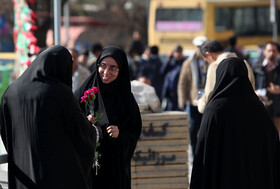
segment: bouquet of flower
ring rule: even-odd
[[[102,115],[100,114],[95,114],[94,109],[94,100],[96,99],[96,95],[98,92],[98,88],[96,87],[92,87],[94,88],[88,89],[88,90],[84,92],[84,96],[81,97],[81,103],[85,102],[89,107],[90,114],[94,117],[94,121],[93,125],[95,125],[100,119]],[[98,161],[101,155],[99,153],[97,149],[100,145],[100,144],[98,141],[96,144],[96,151],[94,157],[94,162],[93,166],[94,166],[96,170],[96,174],[97,176],[97,171],[100,167],[99,161]]]
[[[96,99],[96,95],[98,92],[98,88],[96,87],[92,87],[94,88],[88,89],[88,90],[84,92],[84,96],[81,97],[81,103],[84,102],[87,104],[88,104],[89,108],[89,110],[92,116],[94,116],[94,100]]]

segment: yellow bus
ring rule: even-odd
[[[229,38],[235,36],[237,37],[237,46],[243,47],[246,46],[255,46],[264,44],[265,42],[273,40],[272,33],[272,25],[270,21],[270,0],[150,0],[149,13],[148,38],[148,45],[158,45],[160,49],[160,54],[165,54],[170,52],[175,44],[181,44],[185,50],[193,48],[192,43],[192,39],[197,36],[202,35],[206,36],[209,39],[215,39],[225,44]],[[277,0],[278,10],[278,16],[279,14],[279,10],[280,0]]]

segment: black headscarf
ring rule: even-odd
[[[219,98],[226,97],[231,94],[234,93],[244,93],[242,94],[253,98],[259,102],[257,97],[252,87],[249,87],[248,84],[249,79],[246,79],[246,75],[248,78],[248,71],[246,66],[243,60],[242,59],[234,58],[229,58],[225,60],[224,61],[223,66],[220,66],[219,69],[217,68],[216,74],[219,74],[215,77],[218,79],[214,88],[212,95],[209,100],[210,101]]]
[[[274,189],[279,188],[280,168],[279,164],[280,152],[279,136],[277,131],[265,108],[254,92],[247,75],[247,68],[242,60],[238,58],[229,58],[222,61],[219,65],[216,71],[216,82],[213,93],[207,105],[203,116],[194,159],[191,181],[191,189],[247,189],[249,188],[260,189],[264,188],[269,189]]]
[[[104,84],[101,80],[101,78],[98,71],[97,72],[96,83],[98,87],[99,85],[101,97],[103,100],[109,121],[109,124],[119,125],[119,116],[124,121],[128,118],[124,118],[128,115],[122,115],[121,112],[126,112],[129,108],[129,101],[126,101],[126,99],[129,99],[131,95],[131,87],[129,73],[129,69],[125,52],[121,48],[111,46],[104,49],[101,53],[96,62],[96,71],[98,68],[98,66],[105,57],[111,57],[117,62],[119,69],[119,73],[117,78],[112,82],[108,84]]]
[[[53,46],[50,48],[40,53],[38,56],[29,67],[22,75],[17,81],[18,82],[23,82],[25,83],[30,82],[33,80],[37,80],[45,82],[44,80],[56,80],[70,87],[72,87],[72,64],[73,64],[71,55],[66,48],[56,45],[58,46]]]
[[[57,45],[51,47],[39,54],[33,62],[21,76],[8,87],[2,98],[0,113],[1,136],[8,153],[8,170],[9,188],[66,188],[89,188],[87,182],[93,162],[93,157],[95,146],[96,135],[95,131],[81,110],[71,90],[72,80],[72,59],[71,55],[66,48]]]
[[[130,172],[130,162],[138,140],[141,132],[142,125],[141,118],[138,106],[131,91],[130,77],[128,64],[126,54],[121,48],[114,46],[108,46],[102,50],[102,51],[96,62],[95,69],[91,75],[75,93],[76,98],[79,101],[84,92],[90,88],[94,87],[98,87],[99,89],[95,106],[95,111],[102,114],[102,120],[97,124],[103,128],[103,138],[100,142],[100,146],[98,149],[101,154],[101,167],[99,171],[98,176],[94,176],[94,184],[95,188],[118,189],[130,188],[131,177]],[[108,84],[104,84],[101,79],[98,70],[99,63],[106,57],[111,57],[118,63],[119,71],[117,78],[112,82]],[[116,125],[119,129],[119,137],[115,139],[110,138],[105,127],[109,125]],[[89,111],[87,107],[84,103],[80,103],[81,108],[83,109],[86,115],[88,115]],[[110,182],[108,182],[108,178],[110,178]]]

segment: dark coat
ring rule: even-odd
[[[87,182],[93,162],[93,156],[95,149],[96,135],[95,131],[81,110],[72,92],[72,60],[71,55],[68,50],[61,46],[53,46],[38,55],[38,56],[23,74],[9,86],[3,96],[0,111],[1,135],[8,154],[8,174],[9,188],[14,189],[31,189],[35,188],[58,189],[66,189],[89,188]]]
[[[161,69],[162,63],[159,56],[157,55],[152,55],[149,59],[148,61],[143,61],[141,64],[140,70],[139,72],[139,76],[143,76],[147,78],[151,81],[151,86],[153,86],[157,95],[160,99],[161,101],[161,95],[163,83],[163,77],[160,73],[159,70]]]
[[[180,110],[178,106],[178,98],[177,89],[180,72],[182,65],[185,60],[185,57],[179,60],[171,59],[171,61],[164,64],[162,68],[161,69],[161,74],[164,75],[164,79],[161,96],[162,99],[166,98],[166,105],[165,110],[169,111],[173,111]]]
[[[213,93],[207,105],[203,116],[196,149],[193,166],[191,181],[191,189],[265,189],[276,189],[280,188],[279,182],[280,180],[280,146],[278,133],[267,111],[262,103],[256,95],[249,81],[246,67],[243,61],[238,58],[229,58],[222,61],[217,68],[216,83]]]
[[[100,147],[97,148],[101,155],[100,160],[100,169],[98,169],[98,175],[93,175],[93,189],[127,189],[131,188],[131,174],[130,165],[133,154],[142,129],[142,123],[139,109],[137,104],[131,91],[131,86],[130,82],[129,69],[125,52],[118,47],[110,46],[103,49],[97,60],[96,69],[80,88],[74,93],[79,102],[82,95],[83,96],[84,91],[94,86],[99,88],[99,92],[97,96],[95,110],[98,112],[103,114],[102,119],[98,124],[102,128],[103,134],[100,143]],[[98,65],[104,57],[112,57],[117,62],[119,69],[118,77],[112,82],[108,84],[104,84],[101,80],[98,70]],[[119,135],[117,139],[112,138],[107,134],[106,127],[109,125],[116,125],[119,129]],[[86,115],[89,115],[89,110],[82,102],[80,105]]]

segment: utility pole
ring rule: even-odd
[[[63,9],[63,18],[64,22],[63,20],[64,25],[63,25],[65,30],[65,34],[66,38],[64,46],[65,44],[66,48],[68,46],[69,38],[69,18],[70,14],[69,11],[70,13],[69,8],[69,1],[68,1],[64,4]]]
[[[272,23],[273,35],[273,41],[276,42],[278,41],[278,26],[277,19],[278,21],[277,14],[277,5],[276,0],[270,0],[270,22]]]
[[[60,45],[60,32],[61,16],[61,0],[54,0],[54,39],[55,45]]]

